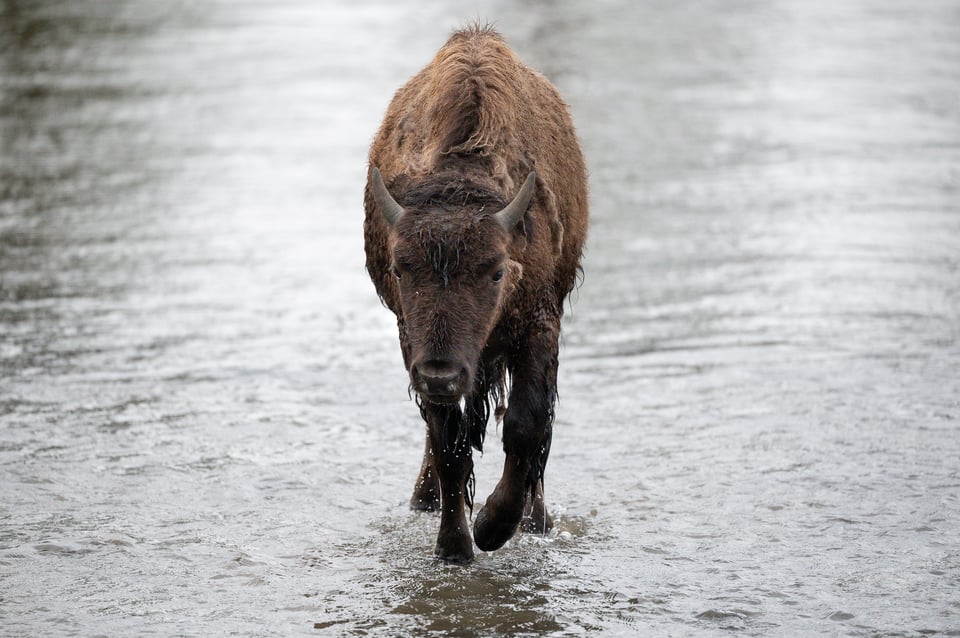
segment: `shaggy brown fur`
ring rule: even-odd
[[[473,27],[454,33],[429,64],[396,92],[370,150],[368,184],[365,192],[367,269],[383,302],[397,315],[401,349],[428,428],[427,446],[412,505],[423,510],[443,505],[436,553],[447,560],[468,561],[473,553],[463,507],[472,505],[472,446],[480,450],[491,403],[500,404],[510,378],[509,404],[504,414],[504,446],[507,456],[503,477],[477,518],[473,537],[482,549],[495,549],[512,536],[525,512],[542,532],[550,523],[542,499],[543,471],[549,451],[556,389],[557,346],[564,300],[575,284],[587,229],[587,183],[584,162],[566,104],[545,77],[525,66],[495,31],[486,27]],[[494,214],[513,200],[531,171],[536,171],[536,190],[520,223],[503,229]],[[373,192],[374,169],[379,169],[389,194],[404,212],[394,224],[387,220]],[[437,378],[444,381],[445,394],[437,393]],[[457,397],[466,400],[461,411]]]

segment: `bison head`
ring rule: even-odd
[[[404,352],[413,388],[426,401],[443,404],[457,403],[472,388],[481,353],[499,319],[504,300],[520,278],[521,266],[508,257],[512,231],[522,219],[536,188],[536,174],[531,172],[517,195],[504,207],[492,208],[481,203],[468,204],[455,210],[440,205],[404,208],[389,194],[378,169],[372,171],[372,193],[383,216],[391,228],[392,271],[396,280],[402,323],[406,330]]]

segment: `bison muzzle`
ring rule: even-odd
[[[489,552],[502,546],[521,527],[544,534],[553,524],[543,501],[543,478],[551,443],[556,389],[558,343],[564,301],[576,282],[587,226],[587,183],[584,162],[568,110],[554,87],[541,75],[525,66],[492,28],[474,27],[454,33],[430,64],[397,91],[371,148],[365,200],[365,242],[367,269],[383,302],[397,317],[402,356],[428,432],[423,461],[411,501],[412,508],[441,511],[436,554],[444,560],[463,563],[473,558],[473,544]],[[466,510],[473,510],[473,449],[481,450],[490,413],[503,418],[503,445],[506,456],[502,477],[475,519],[472,540]]]

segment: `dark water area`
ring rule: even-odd
[[[194,2],[4,0],[0,13],[0,635],[674,635],[960,635],[960,6],[955,2],[508,2]],[[438,519],[406,509],[422,451],[423,429],[408,392],[392,317],[379,303],[363,269],[362,195],[367,147],[395,89],[428,61],[452,29],[476,18],[493,20],[519,55],[554,81],[570,103],[591,171],[592,224],[581,285],[565,318],[557,419],[545,490],[558,527],[545,538],[523,534],[464,568],[439,564],[431,557]],[[477,499],[491,491],[503,460],[491,422],[486,453],[477,460]]]

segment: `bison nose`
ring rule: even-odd
[[[444,361],[427,361],[427,362],[415,364],[412,369],[411,374],[414,387],[418,392],[432,402],[437,403],[452,403],[458,401],[464,392],[464,385],[467,374],[466,369]]]

